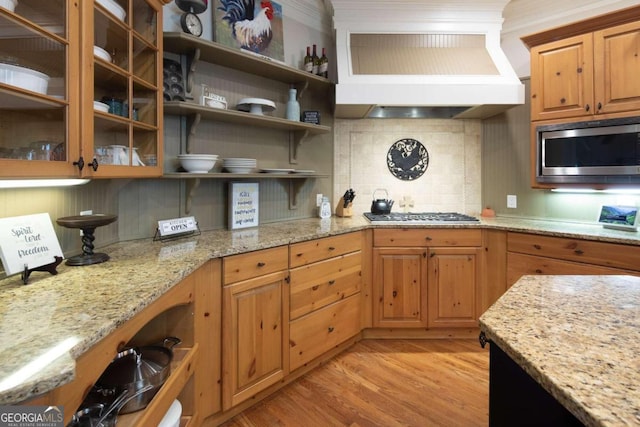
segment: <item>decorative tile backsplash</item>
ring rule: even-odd
[[[482,125],[480,120],[442,119],[378,119],[344,120],[336,119],[334,125],[334,192],[332,202],[334,206],[347,189],[353,188],[356,193],[353,209],[359,213],[369,211],[374,191],[384,188],[388,193],[388,197],[381,191],[376,192],[375,198],[389,198],[395,201],[392,211],[432,212],[454,211],[478,216],[481,209],[481,141]],[[411,181],[400,180],[391,173],[387,165],[387,154],[394,142],[406,138],[415,139],[422,143],[428,151],[429,163],[427,170],[421,177]]]

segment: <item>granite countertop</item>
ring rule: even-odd
[[[497,345],[559,402],[587,426],[640,425],[640,278],[629,276],[524,276],[515,284],[488,310],[480,317],[480,327],[490,341]]]
[[[40,272],[32,273],[28,285],[23,285],[18,274],[0,281],[0,337],[3,347],[0,351],[0,404],[15,404],[48,391],[73,380],[76,359],[101,339],[116,329],[210,259],[354,231],[373,227],[361,214],[350,218],[333,217],[327,220],[313,218],[262,225],[257,228],[233,231],[223,230],[208,231],[196,236],[173,241],[155,242],[151,239],[122,242],[95,250],[109,254],[111,259],[104,263],[80,267],[58,266],[59,275],[54,276]],[[640,244],[640,234],[604,229],[600,226],[511,218],[484,219],[478,224],[433,226],[439,228],[489,228],[582,238],[629,244]]]

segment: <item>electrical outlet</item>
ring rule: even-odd
[[[507,208],[517,208],[517,196],[515,195],[507,195]]]
[[[316,195],[316,206],[319,207],[321,206],[323,197],[323,194],[320,193]]]

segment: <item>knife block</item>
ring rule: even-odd
[[[342,197],[341,196],[340,200],[337,205],[335,212],[337,217],[351,217],[352,215],[352,204],[350,201],[345,209],[344,204],[344,198]]]

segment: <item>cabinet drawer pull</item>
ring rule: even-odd
[[[335,247],[330,246],[329,248],[328,246],[328,250],[331,251],[335,250]]]
[[[426,236],[425,239],[427,241],[432,241],[432,238],[430,236]]]
[[[574,250],[574,253],[577,255],[581,255],[585,252],[581,251],[583,250],[578,249]]]
[[[542,270],[541,269],[537,269],[534,271],[538,274],[542,274]]]
[[[263,262],[262,262],[258,262],[257,265],[257,267],[263,267],[267,264]]]
[[[330,285],[334,285],[335,284],[335,280],[329,280],[328,284]]]
[[[330,333],[334,331],[334,327],[330,326],[328,328],[328,332]]]
[[[537,244],[534,244],[533,247],[538,250],[542,249],[541,248],[541,246]]]

